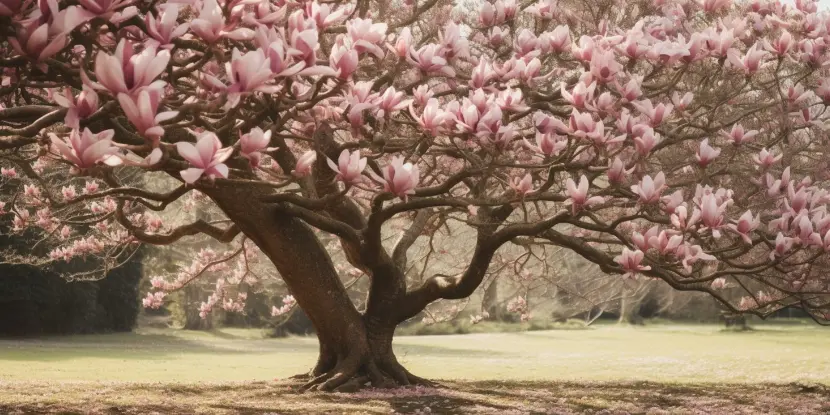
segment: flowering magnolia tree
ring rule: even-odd
[[[107,266],[138,243],[168,244],[201,234],[233,245],[228,254],[202,255],[201,269],[236,260],[226,284],[245,279],[248,250],[259,249],[273,263],[292,294],[274,313],[285,312],[296,301],[316,326],[321,352],[307,387],[325,390],[357,385],[390,386],[425,382],[399,365],[391,348],[394,328],[437,300],[466,298],[481,284],[497,251],[508,245],[564,247],[620,278],[658,278],[677,289],[709,292],[733,311],[766,315],[784,306],[800,306],[821,323],[830,319],[828,255],[830,248],[826,103],[830,102],[828,17],[810,0],[799,0],[792,6],[763,0],[735,3],[729,0],[480,2],[471,13],[443,0],[378,1],[188,0],[142,2],[115,0],[0,0],[0,57],[3,66],[0,119],[4,198],[0,205],[16,231],[38,228],[53,248],[49,259],[98,258]],[[423,236],[444,232],[449,221],[473,230],[468,256],[453,259],[463,270],[451,275],[435,273],[417,284],[407,284],[408,251]],[[352,266],[369,276],[371,283],[364,311],[355,308],[317,231],[334,235]],[[193,192],[222,211],[223,219],[167,224],[152,212],[172,208]],[[145,305],[160,305],[164,294],[201,275],[195,269],[155,283]],[[181,184],[156,192],[140,184],[167,175]],[[385,240],[391,222],[406,221],[391,243]],[[219,286],[213,303],[244,300],[223,297],[228,290]]]

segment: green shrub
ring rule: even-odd
[[[0,264],[0,336],[26,336],[48,334],[75,334],[117,331],[130,331],[134,327],[140,306],[138,287],[142,272],[141,256],[138,252],[123,266],[110,272],[107,277],[98,281],[88,281],[68,282],[60,276],[60,272],[78,272],[89,268],[89,264],[80,259],[48,269],[22,265]],[[5,236],[0,228],[0,248],[7,249],[15,245],[22,250],[27,248],[25,238]]]

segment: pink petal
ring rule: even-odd
[[[186,183],[191,184],[197,181],[201,177],[205,170],[198,168],[188,168],[188,169],[181,171],[180,174],[183,179]],[[180,142],[176,144],[181,144]],[[180,153],[181,155],[181,150]]]
[[[202,167],[207,166],[203,162],[199,152],[196,147],[192,144],[187,142],[177,142],[176,147],[177,151],[182,157],[193,165],[198,167]]]
[[[39,55],[38,60],[44,60],[54,55],[66,46],[68,40],[65,34],[59,34],[47,45]]]

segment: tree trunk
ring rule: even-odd
[[[486,289],[482,299],[482,306],[481,308],[483,312],[487,312],[489,316],[488,320],[498,321],[502,321],[503,317],[502,308],[499,303],[498,284],[498,277],[494,277]]]
[[[642,297],[624,296],[621,300],[620,311],[618,323],[623,324],[641,325],[644,324],[642,318],[639,313],[642,301]]]
[[[408,373],[397,361],[392,350],[392,338],[398,322],[392,317],[396,301],[391,293],[400,294],[401,287],[405,291],[406,287],[372,284],[366,315],[361,315],[353,305],[328,253],[309,227],[300,220],[280,213],[278,208],[258,201],[266,194],[252,188],[226,186],[203,189],[248,238],[272,261],[294,297],[313,324],[320,344],[320,351],[317,363],[311,371],[307,389],[348,391],[355,390],[368,383],[378,388],[426,382]]]

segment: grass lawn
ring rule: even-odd
[[[520,413],[552,410],[555,414],[609,409],[626,413],[648,412],[650,408],[666,408],[672,413],[687,413],[696,409],[711,413],[795,413],[830,413],[830,330],[810,325],[765,326],[748,333],[722,332],[719,326],[657,325],[638,328],[603,326],[594,329],[436,336],[398,337],[395,344],[398,357],[414,374],[443,381],[449,389],[415,389],[392,392],[365,391],[355,395],[295,394],[296,383],[282,379],[309,369],[317,356],[315,338],[262,339],[259,331],[229,329],[211,333],[168,330],[142,330],[134,334],[99,335],[29,340],[0,340],[0,413],[73,411],[83,413],[263,413],[356,412],[377,413],[425,411],[506,412]]]

